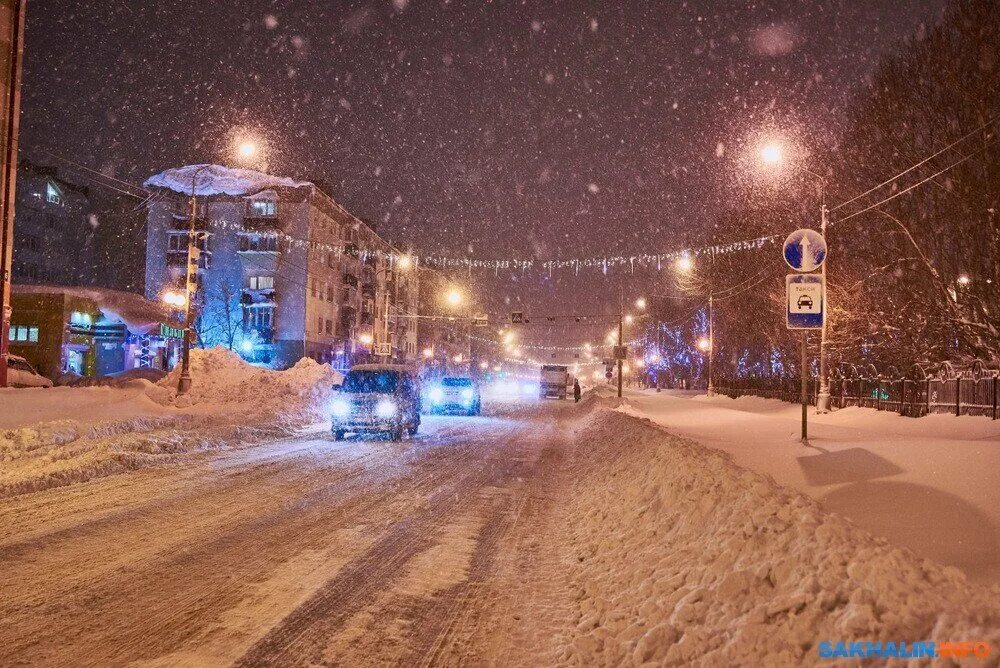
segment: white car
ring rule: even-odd
[[[53,382],[49,379],[40,375],[28,361],[22,357],[13,355],[8,355],[8,385],[12,387],[53,387]]]

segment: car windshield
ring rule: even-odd
[[[352,370],[347,374],[341,391],[349,393],[391,393],[395,392],[399,379],[399,372],[386,370]]]
[[[441,383],[443,387],[471,387],[473,384],[471,379],[467,378],[444,378]]]

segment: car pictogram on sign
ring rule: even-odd
[[[808,295],[803,294],[798,297],[797,302],[797,306],[800,308],[812,308],[814,304],[813,299]]]

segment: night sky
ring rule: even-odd
[[[418,252],[487,258],[550,258],[668,251],[694,242],[729,195],[732,156],[763,128],[783,128],[812,145],[832,144],[844,105],[885,51],[939,15],[943,2],[936,0],[736,2],[515,2],[248,0],[237,2],[31,0],[25,65],[22,149],[31,156],[41,147],[136,184],[165,167],[194,162],[226,162],[234,136],[259,136],[266,144],[270,172],[328,182],[336,198],[399,244],[412,244]],[[550,279],[539,275],[498,281],[497,298],[527,295],[542,309],[565,297],[592,299],[608,290],[609,279],[598,275]]]

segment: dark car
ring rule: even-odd
[[[388,434],[393,441],[401,440],[405,432],[411,436],[417,433],[420,423],[421,404],[420,385],[415,369],[404,365],[367,364],[354,366],[347,374],[331,404],[332,432],[336,440],[342,440],[346,433],[367,434]]]
[[[478,415],[481,410],[481,399],[479,389],[471,377],[444,377],[437,383],[429,387],[427,394],[429,401],[429,408],[432,413],[462,412],[468,415]]]
[[[813,299],[808,295],[799,295],[797,302],[798,307],[813,308]]]

